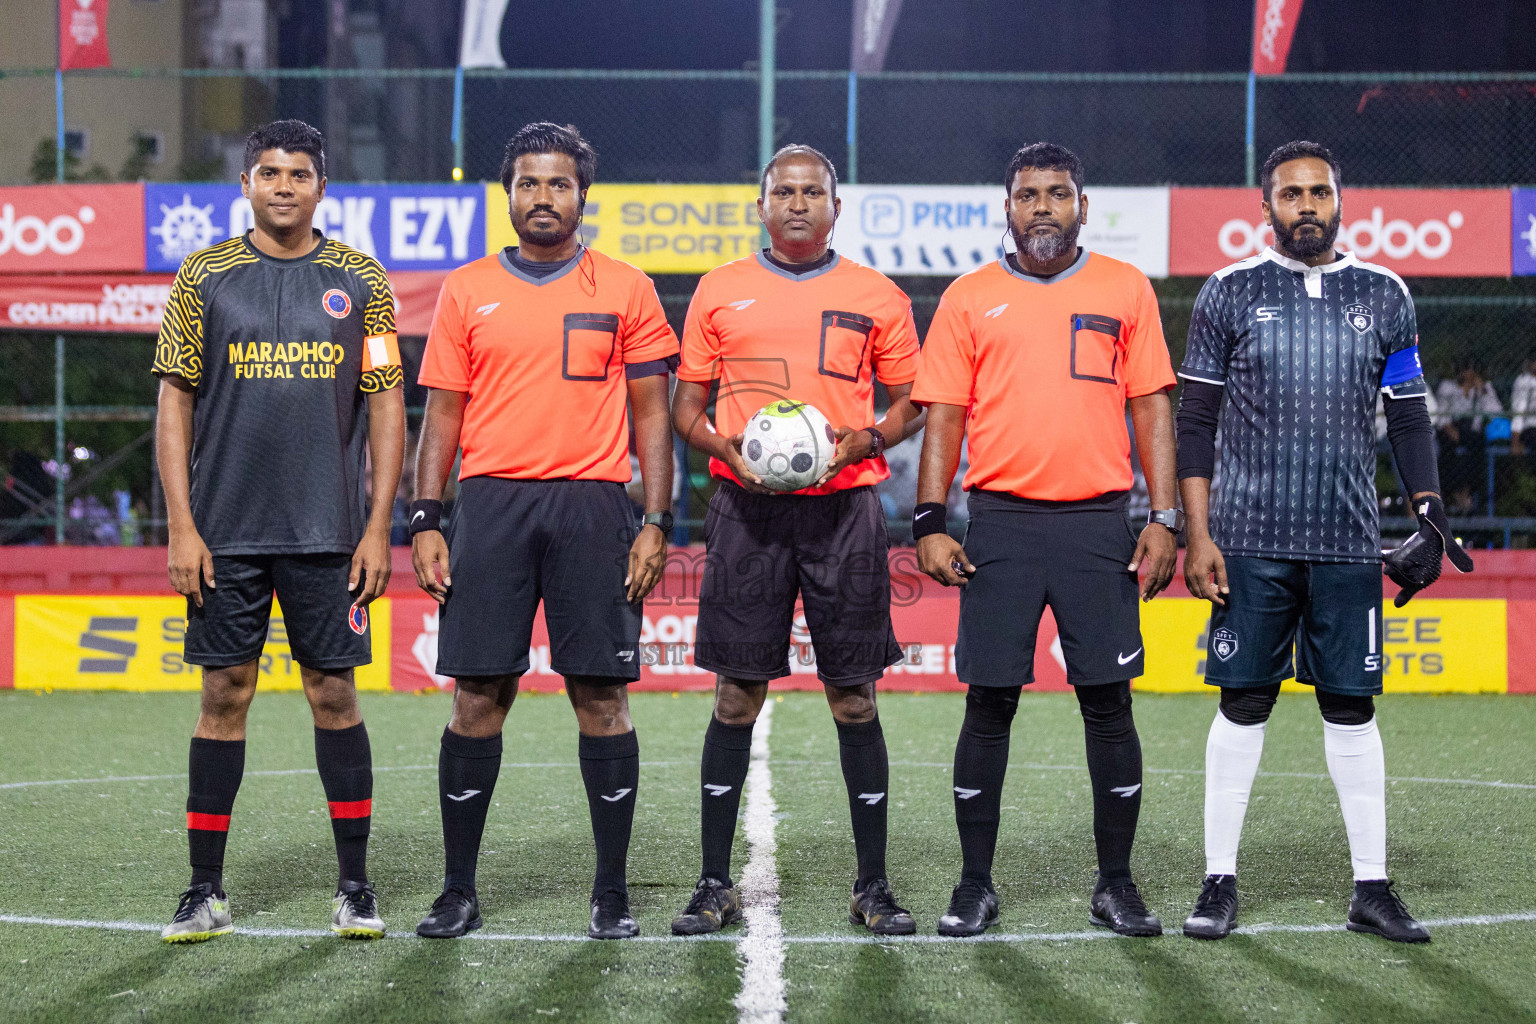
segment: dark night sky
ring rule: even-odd
[[[905,0],[887,64],[892,70],[1070,71],[1242,71],[1248,66],[1251,0]],[[503,51],[509,65],[526,67],[735,68],[755,59],[758,5],[754,0],[512,0],[503,31]],[[1306,0],[1292,51],[1290,69],[1297,71],[1402,70],[1536,70],[1536,2],[1525,0]],[[779,0],[781,27],[778,42],[780,67],[793,70],[847,67],[852,0]]]

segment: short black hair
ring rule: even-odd
[[[500,179],[505,191],[509,193],[514,174],[514,164],[519,156],[535,154],[563,154],[571,157],[576,165],[579,190],[585,192],[594,181],[597,161],[597,152],[574,125],[559,125],[552,122],[535,122],[526,125],[517,131],[506,144],[500,171]]]
[[[1005,189],[1010,192],[1016,175],[1025,168],[1067,171],[1077,191],[1082,192],[1084,171],[1082,162],[1073,152],[1062,146],[1047,142],[1038,142],[1024,146],[1017,150],[1008,163],[1003,182]]]
[[[1326,162],[1331,170],[1335,186],[1339,186],[1341,182],[1341,171],[1338,162],[1327,148],[1319,143],[1303,140],[1296,140],[1284,144],[1274,149],[1267,157],[1262,167],[1260,179],[1262,197],[1267,201],[1270,199],[1274,172],[1279,165],[1296,159],[1313,158]]]
[[[304,153],[310,156],[319,177],[325,178],[325,164],[322,132],[307,123],[295,118],[270,122],[255,129],[246,138],[243,170],[248,171],[259,162],[261,154],[269,150],[276,149],[291,153]]]
[[[825,168],[831,180],[831,196],[836,197],[838,178],[834,164],[824,153],[808,145],[800,144],[791,144],[782,147],[774,153],[763,169],[760,182],[760,196],[766,195],[766,181],[771,170],[780,159],[793,156],[807,156],[818,160]]]

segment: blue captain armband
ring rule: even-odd
[[[1406,383],[1422,376],[1423,372],[1420,360],[1418,345],[1414,345],[1390,354],[1386,361],[1381,380],[1381,388],[1389,388]]]

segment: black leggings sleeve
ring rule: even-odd
[[[1389,396],[1384,398],[1388,438],[1410,500],[1413,495],[1426,492],[1440,493],[1435,434],[1424,399],[1420,397],[1396,399]]]
[[[1210,382],[1185,379],[1177,419],[1177,456],[1178,478],[1198,477],[1211,478],[1214,472],[1215,456],[1215,439],[1224,387]]]

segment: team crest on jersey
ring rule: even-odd
[[[1353,304],[1346,307],[1344,312],[1348,323],[1358,333],[1363,334],[1372,328],[1374,321],[1373,313],[1370,308],[1361,304]]]
[[[334,318],[343,319],[350,314],[352,307],[351,299],[345,292],[339,289],[330,289],[324,295],[322,301],[325,311]]]
[[[1237,652],[1239,647],[1238,637],[1236,633],[1228,628],[1223,627],[1218,629],[1212,634],[1210,644],[1210,651],[1214,654],[1223,662],[1230,660]]]
[[[369,622],[367,608],[358,606],[352,606],[349,611],[348,622],[353,632],[359,635],[366,634]]]

